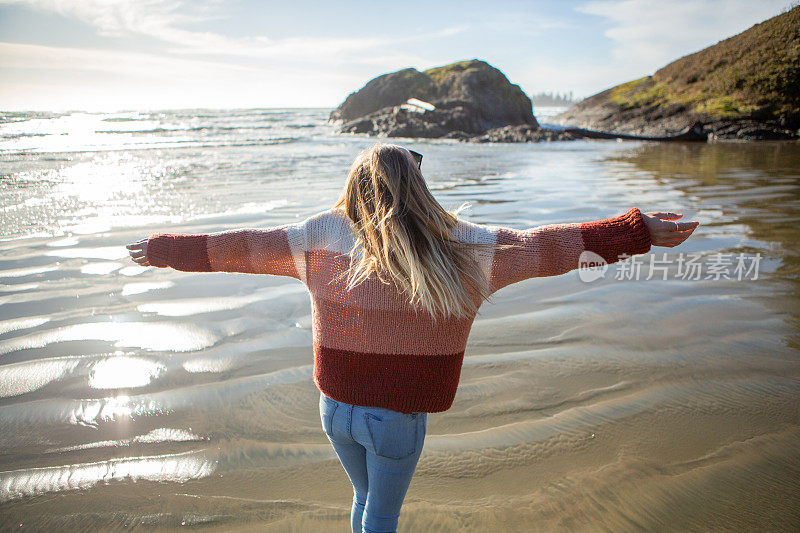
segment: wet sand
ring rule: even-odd
[[[531,279],[504,289],[483,307],[473,327],[456,400],[450,411],[429,415],[428,437],[400,519],[400,531],[792,531],[800,527],[800,367],[798,363],[798,200],[800,196],[800,147],[783,144],[758,147],[585,144],[555,144],[530,151],[527,166],[511,148],[428,146],[425,154],[462,149],[463,175],[484,176],[480,181],[432,170],[432,187],[447,203],[479,199],[470,216],[473,221],[526,227],[533,221],[588,220],[625,211],[625,205],[680,207],[688,220],[701,220],[700,231],[680,249],[653,248],[654,254],[702,253],[758,251],[765,255],[758,280],[681,280],[671,264],[669,279],[618,280],[611,276],[586,284],[573,272],[559,277]],[[168,531],[182,526],[211,531],[349,531],[350,485],[321,429],[311,365],[310,303],[302,283],[286,278],[217,273],[190,273],[133,267],[123,246],[153,226],[112,227],[107,230],[0,241],[0,528],[69,531],[127,530]],[[239,218],[239,224],[274,225],[317,208],[287,201],[254,218]],[[498,157],[508,173],[481,174],[479,154]],[[209,218],[182,222],[182,231],[211,231]],[[338,187],[333,181],[314,202],[325,203]],[[569,196],[577,185],[585,197]],[[536,197],[548,190],[547,203]]]

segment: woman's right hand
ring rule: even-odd
[[[650,234],[652,246],[674,247],[685,241],[699,224],[699,221],[681,222],[674,222],[683,216],[682,214],[670,212],[650,212],[642,214]]]

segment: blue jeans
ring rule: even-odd
[[[396,530],[401,507],[422,450],[427,427],[427,413],[406,414],[383,408],[357,406],[334,400],[321,393],[319,406],[323,428],[353,485],[354,493],[351,511],[351,526],[353,532],[392,532]]]

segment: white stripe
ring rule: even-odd
[[[481,225],[459,218],[459,222],[453,232],[453,238],[460,241],[471,243],[478,243],[495,245],[497,242],[497,231],[498,227],[493,226]],[[488,282],[491,278],[492,265],[496,248],[492,247],[486,247],[488,248],[475,250],[475,256]]]
[[[294,262],[297,271],[302,282],[307,285],[307,274],[305,256],[305,252],[307,248],[307,244],[305,222],[298,223],[286,226],[287,238],[289,246]]]
[[[325,251],[345,255],[349,254],[356,241],[350,220],[342,210],[331,209],[316,214],[297,224],[287,225],[287,234],[290,248],[298,272],[303,282],[307,284],[306,250]],[[497,244],[497,227],[477,224],[460,218],[453,232],[453,237],[458,240],[471,243]],[[490,279],[495,248],[475,249],[475,257],[488,280]]]

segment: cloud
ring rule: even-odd
[[[179,58],[150,54],[118,51],[90,50],[79,48],[60,47],[0,42],[0,68],[5,69],[40,70],[50,72],[63,70],[68,71],[94,71],[105,74],[143,77],[157,80],[174,76],[177,71],[193,77],[214,75],[223,72],[234,74],[250,71],[263,71],[263,68],[256,69],[251,67],[229,63]]]
[[[22,4],[41,11],[58,13],[63,16],[72,17],[97,28],[99,34],[106,36],[120,36],[130,34],[157,36],[162,35],[170,37],[170,28],[176,25],[213,20],[221,16],[212,9],[214,4],[199,0],[192,3],[191,14],[181,11],[182,3],[176,0],[0,0],[0,4]],[[200,32],[187,32],[200,35]]]
[[[174,24],[184,24],[217,18],[210,14],[210,4],[198,1],[193,6],[192,15],[179,12],[180,2],[173,0],[0,0],[0,4],[22,4],[41,11],[58,13],[64,16],[73,17],[97,28],[99,33],[106,36],[117,36],[132,33],[146,35],[158,34],[162,30]]]
[[[512,81],[519,84],[522,89],[529,95],[547,91],[565,93],[572,91],[576,98],[584,98],[619,84],[642,76],[647,73],[640,70],[632,71],[624,65],[621,66],[602,61],[591,61],[591,58],[555,58],[545,55],[530,57]]]
[[[457,26],[449,27],[438,31],[431,35],[433,37],[448,37],[457,35],[465,32],[470,29],[470,25],[461,25]]]
[[[6,73],[0,85],[0,98],[4,109],[34,109],[57,110],[74,109],[97,110],[144,109],[190,107],[301,107],[310,105],[331,106],[338,102],[362,80],[355,80],[353,75],[336,70],[318,71],[288,68],[282,65],[256,66],[155,54],[59,47],[0,42],[0,71]]]
[[[429,65],[430,61],[394,46],[397,42],[450,36],[466,31],[466,26],[451,26],[429,35],[407,35],[394,39],[386,37],[349,37],[335,38],[294,36],[278,39],[261,36],[234,38],[214,32],[185,30],[180,25],[218,19],[217,2],[194,2],[189,10],[175,0],[0,0],[0,4],[19,4],[76,19],[94,27],[100,36],[130,38],[156,53],[118,49],[124,43],[108,41],[115,49],[93,49],[0,42],[0,67],[6,75],[0,82],[0,98],[4,109],[119,109],[190,106],[247,107],[333,106],[375,74],[414,65]]]
[[[218,55],[249,57],[313,56],[323,50],[335,54],[368,49],[385,44],[385,39],[367,38],[344,38],[336,39],[314,38],[291,38],[276,40],[263,36],[232,38],[218,33],[186,30],[179,26],[221,18],[216,11],[216,4],[200,1],[192,2],[190,10],[183,9],[182,3],[175,0],[1,0],[0,3],[24,4],[36,9],[74,18],[96,28],[98,35],[109,37],[146,37],[172,45],[168,52],[183,54]]]
[[[553,30],[567,30],[574,29],[574,23],[564,17],[555,18],[536,9],[532,3],[523,2],[522,4],[510,5],[502,4],[502,8],[498,7],[494,9],[481,10],[471,14],[468,9],[463,11],[458,15],[470,19],[472,27],[499,33],[512,33],[528,35],[542,33]]]
[[[165,50],[172,54],[191,55],[214,55],[247,58],[290,58],[294,61],[317,61],[321,57],[338,62],[346,60],[350,54],[365,52],[406,42],[453,36],[467,31],[467,25],[448,27],[434,33],[391,38],[387,37],[351,37],[333,38],[306,36],[275,39],[264,36],[233,38],[215,32],[186,30],[179,26],[222,18],[218,11],[219,3],[197,0],[191,3],[190,9],[185,9],[182,3],[176,0],[0,0],[0,4],[24,4],[39,10],[56,13],[79,20],[96,28],[99,35],[110,37],[147,37],[172,46]]]
[[[792,4],[787,0],[761,0],[757,2],[750,0],[674,0],[667,2],[660,0],[593,0],[574,8],[579,12],[605,18],[611,25],[603,34],[613,42],[612,59],[615,69],[623,69],[633,77],[649,74],[668,63],[683,56],[700,50],[745,30],[754,24],[775,16]]]

